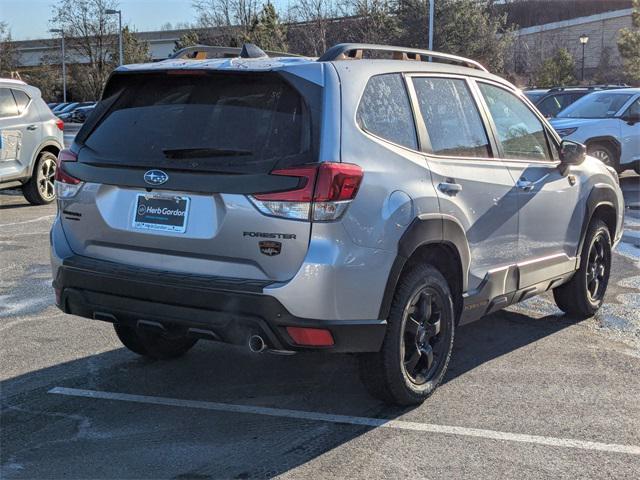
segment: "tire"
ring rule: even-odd
[[[380,352],[359,355],[359,376],[371,395],[387,403],[399,405],[412,405],[421,403],[433,393],[444,377],[450,358],[453,346],[455,322],[453,300],[447,281],[439,271],[430,265],[418,265],[401,278],[396,290],[390,311],[386,335]]]
[[[120,324],[114,324],[114,328],[118,337],[125,347],[137,354],[151,358],[161,360],[165,360],[180,357],[190,350],[198,340],[182,336],[169,336],[165,334],[137,329]]]
[[[617,156],[611,147],[606,144],[600,143],[594,143],[588,145],[587,150],[588,155],[592,156],[598,159],[607,165],[615,169],[620,174],[620,169],[619,160]]]
[[[22,186],[22,192],[27,201],[33,205],[43,205],[51,203],[55,200],[55,196],[54,181],[56,168],[56,157],[52,152],[44,151],[39,154],[32,176],[27,183]]]
[[[580,266],[570,281],[554,289],[553,294],[557,306],[567,314],[581,319],[593,316],[603,303],[605,293],[608,284],[611,266],[611,236],[605,223],[599,219],[594,219],[588,228],[581,253]]]

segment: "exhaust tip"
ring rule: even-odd
[[[259,335],[252,335],[249,339],[249,348],[251,352],[255,353],[259,353],[265,350],[266,348],[266,344],[263,338]]]

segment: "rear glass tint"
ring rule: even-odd
[[[111,104],[97,125],[84,141],[84,145],[90,149],[96,161],[131,166],[151,166],[189,170],[219,171],[233,173],[267,173],[277,165],[292,165],[311,161],[310,144],[311,133],[309,117],[304,101],[298,92],[281,78],[272,74],[252,74],[248,75],[228,74],[178,75],[158,74],[126,75],[113,79],[103,103]]]

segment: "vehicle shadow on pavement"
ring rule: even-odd
[[[289,357],[249,353],[244,349],[202,342],[183,358],[166,362],[145,360],[121,348],[31,372],[0,383],[2,398],[2,454],[3,478],[160,478],[189,479],[270,477],[284,473],[368,432],[373,427],[322,423],[317,421],[273,417],[54,395],[47,391],[56,386],[112,392],[309,411],[346,415],[394,419],[412,410],[385,406],[368,395],[357,376],[357,362],[355,356],[307,354]],[[552,316],[534,319],[522,314],[507,311],[494,314],[481,321],[459,328],[454,352],[445,384],[486,362],[560,331],[573,323],[563,317]],[[429,401],[437,401],[437,393],[420,408],[429,409]]]
[[[562,316],[550,315],[540,318],[533,318],[521,313],[506,310],[497,312],[473,323],[459,327],[457,331],[452,357],[444,383],[448,382],[481,365],[491,360],[509,353],[560,331],[577,323],[566,315]]]

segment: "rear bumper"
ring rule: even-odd
[[[191,335],[239,345],[246,345],[251,334],[259,334],[264,338],[268,347],[275,350],[349,352],[374,352],[380,350],[386,329],[386,320],[317,320],[293,316],[275,297],[263,294],[262,289],[269,283],[215,277],[191,276],[127,266],[76,256],[65,258],[57,270],[54,282],[58,307],[65,312],[83,317],[136,326],[152,326],[169,330],[182,330]],[[286,331],[287,326],[330,329],[334,339],[334,345],[330,347],[309,347],[296,345]]]

